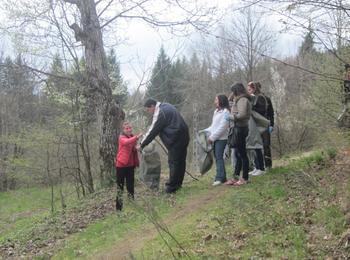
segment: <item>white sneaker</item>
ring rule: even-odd
[[[214,181],[212,185],[213,186],[218,186],[222,184],[222,182],[220,181]]]
[[[255,168],[254,169],[254,170],[249,172],[248,174],[250,175],[254,175],[255,172],[259,170]]]
[[[252,172],[252,176],[257,176],[261,175],[265,173],[266,172],[258,169],[253,173]]]

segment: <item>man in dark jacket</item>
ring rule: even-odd
[[[189,132],[188,127],[181,115],[172,104],[164,103],[160,103],[153,99],[149,99],[145,102],[144,106],[149,114],[153,115],[152,123],[148,131],[145,135],[140,146],[141,149],[147,145],[158,135],[167,149],[168,151],[169,179],[166,185],[166,193],[174,193],[180,188],[181,188],[184,177],[186,166],[187,147],[189,143]]]

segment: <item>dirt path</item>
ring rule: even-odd
[[[158,234],[158,232],[155,226],[152,226],[136,231],[130,233],[109,252],[101,255],[94,256],[93,259],[132,259],[132,253],[139,250],[143,248],[144,244],[148,241],[155,238]],[[168,226],[175,222],[175,220],[180,219],[193,212],[195,212],[203,208],[210,203],[218,199],[233,187],[224,186],[224,185],[216,188],[210,187],[208,188],[209,192],[202,194],[190,199],[185,205],[177,206],[174,210],[175,214],[172,215],[165,220],[164,219],[164,224]],[[289,164],[291,160],[295,159],[299,159],[303,157],[309,156],[313,152],[305,152],[300,155],[290,158],[282,160],[278,160],[274,161],[274,166],[277,167],[284,166]]]
[[[130,233],[109,252],[105,254],[92,257],[95,259],[132,259],[132,252],[142,249],[145,243],[146,242],[156,237],[158,234],[156,227],[152,226]],[[217,201],[219,197],[223,196],[227,192],[233,187],[223,185],[218,187],[212,187],[208,188],[209,192],[193,197],[183,205],[175,207],[174,212],[176,213],[164,219],[164,224],[167,226],[184,217],[203,208],[213,201]]]

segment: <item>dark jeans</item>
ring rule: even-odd
[[[248,127],[235,127],[239,130],[237,132],[238,138],[238,142],[236,148],[235,146],[235,151],[236,163],[234,173],[235,176],[239,176],[242,169],[243,167],[243,179],[247,181],[249,177],[248,173],[249,171],[249,162],[246,150],[246,138],[248,135],[249,130]]]
[[[126,186],[128,194],[129,199],[134,199],[134,168],[136,167],[117,167],[116,171],[117,177],[117,189],[116,206],[116,210],[122,210],[123,204],[123,196],[124,184],[126,181]]]
[[[264,164],[264,160],[263,153],[262,149],[255,149],[255,161],[254,159],[255,168],[263,171],[265,170]]]
[[[216,172],[215,181],[226,182],[226,174],[225,165],[223,157],[225,148],[227,143],[227,140],[218,140],[214,142],[214,154],[216,161]]]
[[[267,167],[271,168],[272,166],[271,146],[270,148],[271,141],[271,135],[267,129],[261,136],[262,136],[263,144],[264,153],[264,157],[265,167]]]
[[[169,179],[166,183],[166,190],[165,188],[166,193],[174,193],[179,189],[181,188],[183,181],[186,168],[187,147],[189,142],[189,139],[187,134],[186,138],[182,138],[181,142],[179,141],[174,144],[169,148],[168,149],[168,155],[169,175]]]

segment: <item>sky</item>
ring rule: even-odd
[[[193,48],[196,44],[196,35],[195,31],[191,37],[177,37],[163,30],[156,30],[148,26],[141,22],[135,20],[130,23],[128,29],[125,33],[128,42],[117,47],[117,53],[121,66],[121,72],[125,81],[128,83],[129,91],[135,90],[142,80],[142,76],[146,75],[146,79],[150,74],[150,70],[155,62],[161,46],[163,46],[167,55],[171,58],[175,58],[185,56],[189,57],[192,53]],[[271,27],[268,29],[276,30],[276,40],[274,48],[276,51],[275,56],[279,58],[289,56],[295,54],[301,43],[301,39],[300,35],[294,35],[290,33],[279,33],[280,26],[278,22],[279,18],[270,16],[269,23]],[[226,1],[222,0],[215,3],[221,8],[227,9],[233,1]]]
[[[176,37],[172,34],[168,33],[166,29],[158,29],[152,28],[139,20],[131,20],[131,21],[119,31],[127,41],[116,47],[116,51],[121,67],[121,72],[124,79],[128,84],[129,90],[131,92],[136,89],[140,82],[144,82],[150,75],[152,67],[155,62],[161,46],[163,46],[167,55],[174,59],[185,56],[190,57],[199,39],[198,34],[194,32],[192,36],[180,37]],[[292,35],[289,33],[279,34],[275,35],[277,39],[275,49],[278,52],[277,57],[289,56],[295,53],[300,45],[301,40],[300,36]],[[220,11],[232,12],[230,7],[236,8],[235,3],[239,0],[198,0],[202,4],[207,2],[208,6],[217,6]],[[269,25],[277,31],[279,30],[278,17],[274,17],[270,16],[270,20]],[[5,43],[4,38],[0,35],[0,51],[10,49]],[[223,15],[222,19],[224,20],[228,16]],[[177,15],[173,12],[169,12],[173,16]],[[1,13],[0,16],[1,21]]]

